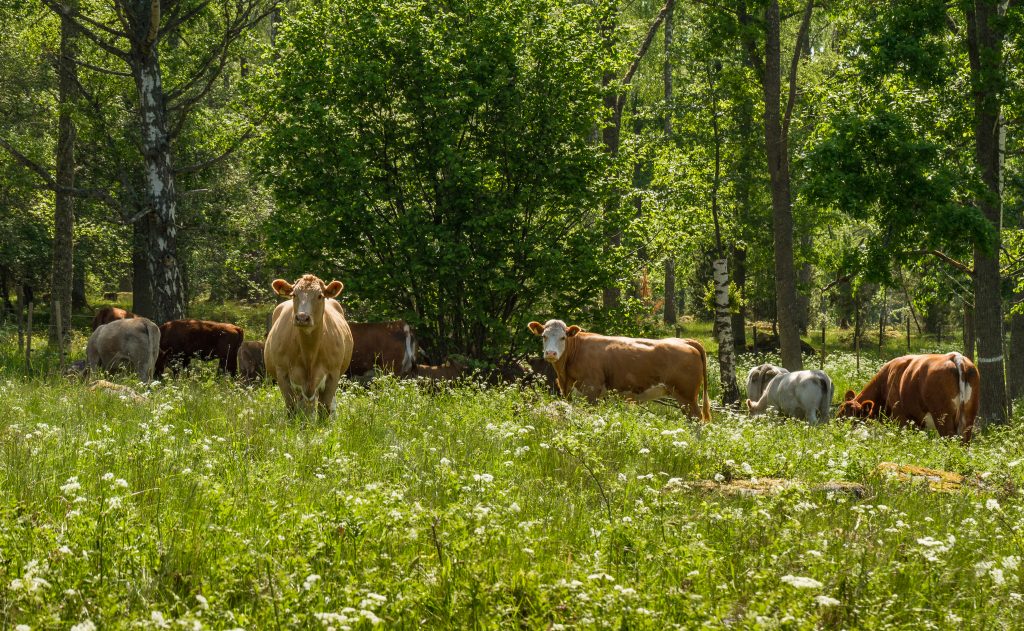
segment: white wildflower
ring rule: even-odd
[[[487,484],[492,482],[494,478],[492,474],[486,473],[481,474],[473,474],[473,480],[477,482],[481,482],[482,483]]]
[[[168,628],[169,626],[168,622],[165,619],[161,611],[155,610],[151,612],[151,622],[158,628]]]
[[[88,619],[72,626],[69,631],[96,631],[97,627],[91,620]]]
[[[65,484],[60,487],[61,492],[65,495],[69,495],[79,490],[81,487],[77,475],[69,478]]]
[[[989,498],[986,502],[985,506],[988,510],[993,511],[997,511],[1000,509],[1000,505],[998,501],[994,498]]]
[[[317,574],[311,574],[306,577],[303,586],[304,591],[309,591],[315,584],[315,583],[321,579],[321,576]]]
[[[110,472],[107,472],[100,478],[104,481],[112,481],[114,478],[114,474]]]
[[[201,609],[205,610],[209,608],[208,600],[201,594],[196,594],[195,597],[196,601],[198,602]]]
[[[720,473],[716,473],[714,476],[714,480],[719,483],[721,483],[725,481],[725,477],[724,475]]]
[[[794,587],[804,589],[819,589],[823,587],[823,584],[818,580],[808,577],[789,575],[785,575],[781,577],[782,582],[786,583]]]
[[[113,486],[116,488],[120,487],[121,488],[126,488],[129,486],[127,481],[123,478],[119,478],[114,481]]]
[[[827,607],[837,606],[841,604],[841,601],[832,597],[824,595],[819,595],[814,599],[819,605]]]

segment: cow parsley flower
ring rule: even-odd
[[[114,478],[114,474],[110,472],[107,472],[100,478],[104,481],[112,481]]]
[[[79,490],[81,487],[77,476],[73,476],[68,479],[66,483],[60,487],[61,492],[65,495],[69,495]]]
[[[818,580],[808,577],[789,575],[785,575],[781,577],[781,581],[797,588],[804,589],[819,589],[823,587],[823,584]]]
[[[76,624],[71,627],[69,631],[96,631],[97,627],[90,619],[86,619],[86,620],[80,623]]]
[[[998,501],[994,498],[989,498],[986,502],[986,508],[991,511],[997,511],[1000,509],[1000,505]]]
[[[841,601],[832,597],[824,595],[819,595],[815,597],[815,600],[819,605],[827,607],[837,606],[841,604]]]
[[[317,574],[311,574],[307,576],[303,584],[303,589],[308,592],[315,584],[315,583],[321,579],[321,576]]]
[[[481,474],[473,474],[473,480],[485,484],[492,483],[494,478],[492,474],[486,473]]]

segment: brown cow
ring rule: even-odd
[[[419,364],[415,366],[415,377],[425,379],[433,383],[440,382],[456,381],[467,373],[467,366],[454,360],[450,360],[442,365],[433,365]]]
[[[265,376],[264,353],[264,343],[259,341],[243,341],[238,350],[237,364],[241,379],[250,382],[255,382],[260,380]]]
[[[219,371],[226,371],[235,377],[237,370],[237,353],[244,339],[244,332],[242,328],[232,324],[201,320],[188,319],[170,321],[161,325],[160,354],[156,368],[156,375],[160,377],[168,363],[180,360],[183,367],[188,368],[193,357],[201,359],[218,359]]]
[[[542,337],[544,342],[544,358],[554,366],[562,395],[568,397],[575,386],[592,402],[609,390],[619,391],[629,399],[644,401],[671,395],[691,416],[710,421],[710,408],[707,390],[707,362],[705,349],[697,340],[670,338],[656,340],[606,336],[583,332],[577,325],[567,326],[562,320],[550,320],[544,324],[532,322],[527,326],[532,333]],[[703,387],[703,409],[697,404]]]
[[[341,306],[334,298],[342,292],[343,284],[336,280],[326,284],[314,275],[306,274],[293,284],[281,279],[273,280],[272,287],[278,295],[292,298],[276,306],[273,316],[273,325],[267,338],[264,353],[267,374],[277,382],[290,413],[298,409],[311,414],[315,405],[320,416],[334,411],[336,403],[334,399],[338,381],[350,364],[353,345],[352,334]]]
[[[409,375],[415,368],[414,362],[417,350],[416,341],[411,328],[403,319],[389,322],[369,323],[349,323],[353,341],[352,360],[345,374],[351,377],[362,376],[372,372],[377,368],[384,372],[392,373],[401,376]]]
[[[137,315],[127,310],[116,307],[104,307],[97,312],[92,322],[92,330],[94,331],[101,325],[120,319],[129,319],[138,317]]]
[[[849,389],[837,413],[838,417],[877,418],[881,414],[903,422],[909,422],[920,428],[934,429],[942,436],[959,435],[965,443],[970,441],[979,405],[980,375],[972,361],[959,353],[953,352],[945,354],[908,355],[893,359],[885,364],[858,395]]]

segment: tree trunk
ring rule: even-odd
[[[999,258],[1002,222],[1002,158],[1003,122],[1001,116],[1001,87],[1006,75],[1002,65],[1003,36],[996,23],[1000,20],[995,3],[984,0],[976,0],[972,9],[967,10],[969,55],[974,101],[974,133],[976,163],[986,190],[977,199],[978,206],[995,231],[996,239],[987,248],[976,245],[974,252],[975,326],[978,345],[977,365],[981,376],[981,386],[979,415],[986,423],[1003,424],[1008,422],[1006,389],[1004,368]]]
[[[145,165],[147,202],[150,212],[148,216],[148,264],[152,290],[154,320],[158,323],[181,318],[185,315],[184,293],[177,255],[176,194],[171,145],[169,141],[166,106],[163,91],[161,71],[156,46],[148,46],[134,57],[133,72],[139,96],[142,130],[142,151]]]
[[[132,224],[133,237],[132,242],[132,311],[141,316],[155,320],[155,310],[153,302],[150,269],[148,259],[149,215]]]
[[[664,292],[664,323],[674,326],[677,322],[677,314],[675,282],[675,260],[671,257],[667,257],[664,262],[665,285]]]
[[[1008,398],[1013,401],[1024,397],[1024,314],[1013,313],[1010,320],[1010,334],[1007,385],[1008,389]],[[1017,293],[1014,300],[1019,303],[1024,299],[1024,293]]]
[[[728,265],[726,257],[713,261],[713,276],[715,291],[715,318],[718,347],[718,355],[722,386],[723,404],[731,404],[738,400],[739,394],[736,376],[734,345],[731,320],[729,310],[729,286]]]
[[[59,190],[55,194],[54,219],[55,229],[52,256],[51,279],[51,315],[54,311],[53,306],[59,302],[61,323],[51,316],[49,324],[48,338],[51,345],[60,344],[62,349],[70,340],[74,262],[73,254],[74,228],[74,197],[66,190],[74,187],[75,173],[75,160],[74,151],[76,131],[71,112],[76,87],[74,61],[75,56],[74,27],[70,17],[62,16],[60,26],[60,45],[57,63],[59,116],[58,121],[58,136],[55,159],[56,167],[56,182]],[[65,339],[57,340],[59,334]]]
[[[82,253],[77,253],[74,258],[74,263],[71,300],[72,300],[72,310],[79,311],[86,309],[88,305],[86,291],[86,268],[84,264]]]
[[[745,304],[746,274],[746,251],[743,247],[733,246],[733,279],[739,298],[739,303],[735,308],[731,316],[734,339],[734,346],[737,353],[746,351],[746,341],[745,337],[746,327],[746,308]]]
[[[765,105],[764,114],[765,137],[772,196],[776,303],[782,362],[784,367],[792,371],[802,369],[802,361],[797,310],[798,306],[793,241],[793,221],[790,192],[788,142],[783,133],[780,109],[781,72],[780,21],[778,0],[770,0],[765,13],[766,46],[765,51],[765,69],[763,84]]]
[[[974,307],[965,301],[964,305],[963,322],[963,355],[970,359],[975,360],[975,332],[976,328],[975,324]]]

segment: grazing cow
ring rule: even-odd
[[[104,307],[97,312],[92,321],[92,330],[95,331],[99,326],[116,320],[140,317],[135,314],[127,310],[116,307]]]
[[[920,428],[934,429],[942,436],[959,435],[964,442],[970,441],[979,406],[980,376],[973,362],[958,352],[944,354],[906,355],[885,363],[858,395],[849,389],[838,411],[838,417],[877,418],[881,413],[902,422],[909,422]]]
[[[161,333],[160,354],[156,369],[156,375],[161,376],[167,364],[180,360],[183,367],[188,368],[193,357],[201,359],[218,359],[219,371],[226,371],[235,377],[237,370],[237,353],[244,339],[244,330],[233,324],[191,319],[169,321],[160,326]]]
[[[257,341],[243,341],[238,350],[237,366],[242,380],[250,382],[255,382],[260,380],[265,376],[264,353],[264,343]]]
[[[568,397],[575,386],[592,402],[609,390],[619,391],[629,399],[644,401],[671,395],[691,416],[710,421],[710,409],[707,391],[707,363],[705,350],[697,340],[670,338],[657,340],[607,336],[583,332],[577,325],[567,326],[562,320],[550,320],[544,324],[532,322],[527,326],[531,332],[543,338],[544,358],[554,366],[562,395]],[[697,403],[703,387],[703,411]]]
[[[334,397],[338,382],[350,364],[353,347],[352,334],[341,306],[334,298],[342,292],[343,284],[336,280],[326,284],[314,275],[306,274],[293,284],[281,279],[273,280],[272,287],[278,295],[292,298],[277,305],[273,315],[273,324],[266,341],[264,355],[267,374],[277,382],[289,412],[299,409],[311,414],[315,405],[320,415],[335,411]]]
[[[418,364],[415,367],[415,377],[426,379],[433,383],[437,382],[456,381],[467,373],[467,366],[453,360],[450,360],[444,364],[437,366],[432,365]]]
[[[782,367],[766,363],[752,368],[748,373],[746,384],[747,397],[753,401],[759,401],[766,387],[771,380],[779,375],[788,373],[789,371]]]
[[[411,327],[403,320],[386,322],[372,323],[349,323],[353,341],[352,360],[345,374],[351,377],[362,376],[368,374],[372,375],[376,369],[401,376],[408,375],[414,371],[417,346]]]
[[[748,398],[746,402],[749,413],[753,416],[759,415],[770,406],[775,407],[784,415],[805,420],[812,424],[828,421],[834,386],[828,375],[819,370],[805,370],[790,372],[783,369],[783,373],[776,376],[770,380],[759,399],[755,401]]]
[[[151,320],[141,317],[121,319],[100,325],[90,336],[87,345],[87,366],[90,370],[100,368],[109,372],[125,363],[130,363],[142,381],[147,382],[151,381],[154,375],[154,368],[160,351],[161,331]]]

